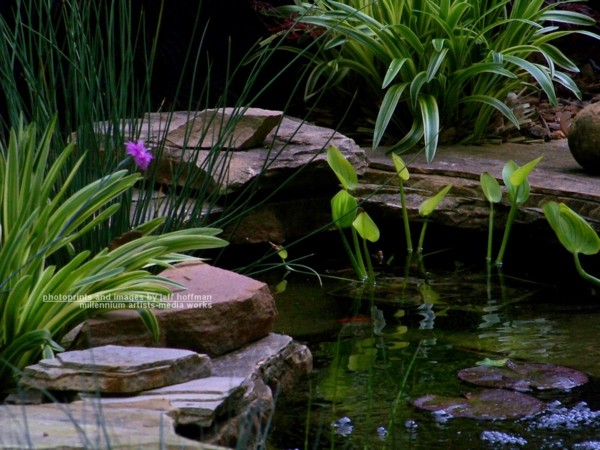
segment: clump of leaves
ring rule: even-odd
[[[399,181],[401,206],[402,210],[406,244],[408,254],[412,254],[413,250],[413,246],[409,221],[404,182],[410,179],[410,174],[407,166],[401,157],[393,152],[392,158]],[[449,184],[444,187],[437,193],[431,197],[423,201],[419,207],[419,214],[424,220],[419,239],[417,250],[418,253],[422,253],[427,226],[429,217],[443,200],[453,185]]]
[[[35,362],[42,356],[51,357],[54,351],[61,350],[59,343],[64,335],[84,320],[112,309],[135,308],[154,336],[158,338],[158,324],[149,307],[159,300],[171,294],[171,287],[184,287],[148,271],[151,266],[168,267],[173,263],[195,258],[180,253],[191,250],[221,247],[227,242],[215,236],[221,231],[213,228],[197,228],[156,235],[150,235],[160,227],[164,219],[158,218],[140,225],[133,232],[137,238],[102,250],[95,254],[88,250],[76,251],[73,242],[108,221],[120,208],[119,199],[141,179],[141,175],[118,170],[68,195],[68,190],[85,157],[78,158],[64,179],[60,178],[73,151],[73,144],[66,147],[57,160],[49,164],[52,135],[56,124],[55,119],[38,138],[35,124],[11,130],[8,145],[0,147],[0,381],[10,383],[13,371]],[[69,262],[60,268],[50,262],[59,251],[69,255]],[[85,307],[91,303],[102,303],[101,307]]]
[[[335,225],[339,232],[343,243],[352,265],[359,279],[374,282],[375,275],[367,242],[375,242],[379,240],[380,234],[378,227],[366,211],[359,211],[358,202],[350,192],[358,186],[358,177],[353,166],[334,145],[327,150],[327,162],[342,184],[342,188],[331,200],[332,217]],[[344,232],[345,228],[350,230],[353,245],[351,247]],[[362,240],[362,250],[360,245],[359,236]]]
[[[502,174],[503,182],[507,189],[511,206],[505,226],[502,242],[496,260],[496,266],[502,266],[504,256],[508,243],[513,224],[519,207],[523,205],[529,198],[530,194],[530,185],[528,179],[529,174],[542,159],[541,156],[519,167],[515,162],[511,160],[506,163],[503,169]],[[502,192],[498,181],[486,171],[479,177],[484,195],[490,204],[487,254],[486,258],[489,263],[492,259],[492,246],[494,215],[494,209],[493,205],[500,202],[502,197]]]
[[[540,0],[497,0],[491,3],[474,0],[340,0],[314,0],[310,2],[297,0],[295,5],[281,8],[281,13],[298,16],[297,22],[322,29],[322,51],[309,57],[314,68],[307,83],[305,95],[307,99],[332,86],[340,87],[340,92],[358,90],[376,109],[371,111],[374,124],[373,147],[379,146],[392,121],[404,135],[391,149],[398,153],[416,146],[422,139],[428,161],[434,158],[441,129],[452,127],[469,130],[468,140],[477,140],[484,136],[495,113],[499,113],[519,128],[519,119],[504,102],[509,93],[540,89],[554,105],[557,101],[554,83],[558,83],[580,97],[579,89],[565,71],[577,73],[578,67],[551,42],[574,32],[597,38],[593,32],[572,28],[560,29],[559,24],[583,26],[594,25],[594,20],[580,13],[556,9],[559,3]]]

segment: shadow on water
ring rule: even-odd
[[[456,270],[411,271],[402,275],[382,274],[373,289],[340,282],[329,282],[322,288],[313,280],[291,279],[286,291],[276,296],[280,316],[275,329],[308,343],[314,356],[315,369],[312,377],[292,394],[279,399],[269,446],[274,449],[310,448],[467,449],[523,448],[528,449],[600,449],[600,302],[586,289],[567,288],[516,279],[506,275],[458,266]],[[516,420],[484,420],[453,418],[417,409],[411,405],[414,398],[429,394],[460,396],[481,389],[461,382],[456,375],[459,370],[474,366],[483,358],[533,362],[566,366],[588,373],[591,381],[585,386],[569,392],[541,391],[532,394],[549,403],[547,410],[533,417]]]

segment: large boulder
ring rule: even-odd
[[[275,302],[266,284],[247,277],[200,262],[187,262],[162,272],[161,275],[185,285],[186,290],[177,290],[154,311],[160,325],[161,335],[158,343],[154,343],[136,312],[127,310],[114,312],[89,320],[77,331],[70,348],[75,349],[86,348],[110,344],[148,346],[156,345],[189,350],[214,356],[221,355],[268,335],[271,330],[273,320],[277,314]]]
[[[593,173],[600,173],[600,103],[593,103],[583,108],[573,120],[569,130],[568,141],[569,148],[576,161],[587,171]]]

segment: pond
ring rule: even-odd
[[[427,271],[413,264],[410,269],[384,270],[373,289],[345,282],[325,280],[322,289],[314,279],[290,278],[286,290],[276,296],[280,315],[275,329],[308,344],[313,353],[315,370],[311,378],[294,393],[278,399],[269,442],[272,449],[368,448],[409,449],[447,448],[452,449],[600,449],[600,300],[593,289],[578,279],[561,276],[561,268],[555,268],[554,272],[542,271],[544,282],[535,281],[536,275],[528,273],[525,281],[507,272],[485,271],[485,264],[465,264],[443,255],[440,264],[427,259]],[[590,377],[590,383],[567,392],[541,391],[531,394],[550,404],[544,412],[517,420],[482,420],[452,417],[416,409],[412,403],[418,397],[430,394],[461,396],[482,390],[458,380],[457,373],[462,369],[475,366],[485,358],[562,365],[584,372]],[[522,276],[524,271],[520,268],[514,272]],[[565,282],[556,283],[559,275]]]

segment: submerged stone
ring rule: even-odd
[[[432,394],[415,399],[412,404],[416,407],[449,417],[457,417],[492,420],[517,419],[537,414],[546,408],[547,404],[529,395],[502,389],[488,389],[477,393],[469,393],[462,397],[450,397]]]
[[[479,386],[495,388],[506,388],[521,391],[557,389],[567,391],[587,383],[588,379],[586,374],[570,368],[547,364],[523,363],[516,363],[508,360],[504,366],[495,366],[485,365],[459,370],[458,377],[462,380]]]

